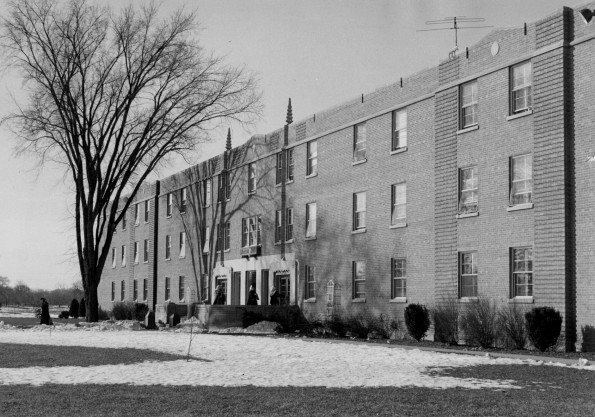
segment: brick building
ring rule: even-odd
[[[436,304],[447,297],[456,297],[463,304],[483,295],[498,302],[553,306],[563,314],[568,349],[573,347],[583,325],[595,325],[595,265],[592,253],[595,246],[595,139],[595,21],[585,23],[578,9],[563,8],[536,22],[519,27],[494,30],[474,46],[434,67],[293,124],[290,108],[285,127],[271,133],[256,136],[232,150],[229,136],[225,153],[161,181],[143,187],[112,241],[113,264],[106,266],[99,290],[101,306],[110,309],[113,301],[144,301],[157,310],[167,302],[212,302],[215,285],[223,286],[229,305],[245,305],[249,285],[254,284],[263,305],[275,286],[289,304],[296,304],[307,314],[355,314],[362,311],[399,317],[408,303]]]

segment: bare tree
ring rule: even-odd
[[[164,19],[159,19],[158,8],[152,5],[139,8],[130,6],[117,13],[108,8],[85,1],[24,0],[9,3],[9,13],[2,21],[2,42],[11,66],[18,69],[25,83],[28,102],[4,119],[21,140],[20,151],[31,151],[40,157],[40,164],[51,161],[64,165],[75,191],[75,218],[78,260],[87,306],[87,321],[97,321],[98,303],[97,290],[116,226],[125,213],[145,179],[167,156],[175,153],[182,154],[194,148],[219,121],[232,119],[247,123],[260,112],[260,97],[256,90],[255,79],[243,69],[225,65],[220,58],[205,53],[193,38],[196,34],[195,14],[179,11]]]

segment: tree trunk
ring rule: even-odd
[[[87,305],[87,316],[86,318],[87,322],[98,322],[98,310],[99,306],[98,301],[98,297],[96,280],[92,280],[88,284],[87,288],[86,297],[85,301]]]

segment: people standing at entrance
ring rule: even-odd
[[[278,291],[275,287],[273,287],[271,292],[270,301],[270,305],[281,305],[285,296]]]
[[[226,297],[222,290],[221,285],[217,285],[215,291],[215,298],[213,304],[216,305],[224,305],[226,301]]]
[[[41,319],[40,324],[51,325],[51,320],[49,312],[49,305],[46,299],[42,297],[41,299],[42,303],[41,308]]]
[[[247,305],[258,305],[259,296],[258,295],[253,285],[251,285],[250,288],[248,296]]]

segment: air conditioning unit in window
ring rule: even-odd
[[[248,246],[250,247],[245,247],[241,248],[240,253],[241,257],[251,257],[251,256],[255,257],[260,255],[260,246]]]

